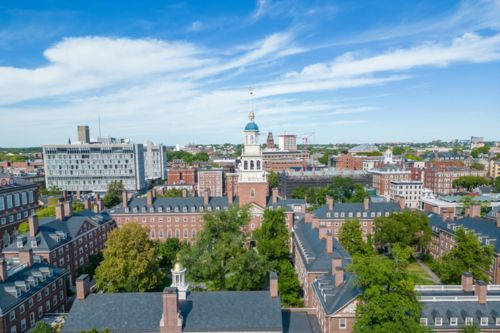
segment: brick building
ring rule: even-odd
[[[326,235],[332,235],[337,239],[344,222],[348,219],[358,218],[360,222],[362,234],[364,238],[373,232],[375,217],[388,216],[392,213],[399,212],[404,208],[404,200],[397,203],[391,202],[371,202],[368,197],[364,199],[363,203],[335,203],[331,197],[327,197],[326,204],[320,207],[312,214],[306,215],[306,222],[312,224],[314,228],[319,229],[319,233],[321,237],[326,237]]]
[[[383,157],[377,158],[372,156],[358,155],[351,153],[345,153],[347,154],[342,153],[335,157],[334,167],[339,170],[353,170],[351,171],[360,170],[366,170],[378,166]],[[368,161],[372,161],[371,167],[365,167],[364,163]]]
[[[373,175],[372,182],[372,186],[377,190],[377,194],[386,197],[388,200],[390,197],[390,181],[401,181],[410,180],[411,176],[411,171],[394,165],[386,165],[383,167],[378,169],[374,169],[367,171]]]
[[[17,229],[20,223],[27,220],[28,216],[34,213],[38,207],[37,187],[34,183],[13,177],[0,175],[0,250],[11,243],[17,234]]]
[[[225,191],[224,195],[227,196],[231,194],[231,193],[235,196],[239,195],[238,183],[238,179],[239,177],[238,173],[226,173],[225,176]]]
[[[18,235],[15,241],[3,250],[5,258],[13,260],[20,258],[25,251],[32,251],[36,259],[53,266],[66,269],[69,274],[70,284],[72,284],[77,275],[78,268],[89,265],[91,255],[101,252],[104,248],[108,233],[117,226],[108,213],[104,212],[96,213],[89,210],[73,214],[71,210],[71,202],[56,205],[56,217],[44,217],[40,221],[36,215],[29,217],[29,233]]]
[[[274,171],[276,172],[294,168],[303,168],[304,157],[307,161],[309,158],[309,154],[304,151],[289,151],[267,150],[262,151],[262,157],[264,166],[264,170],[269,171]]]
[[[429,213],[429,219],[432,231],[432,238],[429,250],[431,255],[435,258],[441,257],[450,251],[455,245],[455,238],[454,234],[457,228],[461,226],[476,233],[483,245],[494,245],[496,253],[493,265],[488,272],[491,281],[495,284],[500,284],[500,212],[496,212],[496,216],[492,216],[480,217],[480,207],[472,207],[468,216],[463,218],[446,220],[437,214]]]
[[[463,176],[479,176],[486,177],[486,171],[482,170],[477,170],[461,167],[435,166],[425,169],[424,187],[432,190],[436,194],[441,195],[445,195],[454,193],[457,191],[453,187],[453,180],[457,179]]]
[[[224,192],[224,173],[223,169],[198,169],[198,177],[197,190],[198,196],[201,196],[204,192],[208,190],[211,195],[216,196],[223,196]]]
[[[59,269],[36,261],[33,256],[32,252],[28,250],[22,254],[21,261],[16,263],[0,258],[0,332],[5,333],[20,333],[25,332],[34,327],[36,322],[42,319],[46,313],[66,312],[68,308],[67,305],[66,283],[67,271],[63,269]]]
[[[167,174],[167,185],[192,185],[197,183],[197,173],[196,169],[192,168],[169,168]]]

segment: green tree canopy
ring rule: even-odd
[[[361,300],[356,309],[356,318],[354,332],[359,333],[380,333],[393,332],[408,333],[423,332],[424,328],[420,326],[419,320],[421,308],[416,295],[413,282],[405,269],[397,266],[395,262],[383,256],[371,256],[365,257],[359,256],[354,258],[353,264],[349,268],[355,275],[355,283],[363,290]]]
[[[479,155],[484,154],[488,154],[490,147],[491,146],[485,145],[482,147],[480,147],[472,149],[471,154],[472,157],[477,158]]]
[[[18,228],[18,232],[19,234],[23,234],[29,232],[29,226],[28,222],[23,222],[19,224]]]
[[[189,164],[192,164],[196,162],[205,162],[209,161],[209,156],[206,152],[202,152],[194,154],[184,151],[174,151],[170,150],[168,151],[167,152],[167,160],[169,161],[178,160],[182,160]]]
[[[271,263],[280,261],[289,257],[289,247],[288,249],[289,235],[288,230],[286,226],[284,208],[273,210],[265,210],[261,227],[255,230],[253,234],[257,244],[256,246],[260,255],[264,256],[267,262]],[[274,270],[278,267],[271,267]]]
[[[44,322],[45,321],[39,320],[41,321],[36,322],[35,326],[31,329],[28,331],[31,333],[56,333],[55,329],[49,324]]]
[[[464,189],[470,192],[476,187],[490,184],[490,180],[488,178],[479,176],[463,176],[456,179],[452,181],[453,188],[459,188]]]
[[[58,195],[62,194],[62,192],[59,188],[55,186],[50,186],[52,187],[39,189],[39,194],[44,196],[47,195]]]
[[[365,255],[373,253],[373,249],[370,244],[369,244],[363,240],[362,235],[359,219],[347,219],[342,225],[339,236],[339,241],[342,245],[352,256],[359,255]]]
[[[169,238],[164,241],[155,241],[155,245],[157,252],[161,257],[161,265],[165,267],[171,267],[176,259],[176,257],[179,252],[183,247],[187,247],[187,245],[180,242],[178,238]]]
[[[402,248],[408,247],[415,247],[418,249],[424,249],[428,244],[430,242],[432,233],[428,223],[428,217],[421,213],[414,211],[402,211],[404,212],[393,213],[387,217],[383,216],[376,218],[374,222],[375,226],[374,231],[374,240],[377,246],[381,248],[387,245],[391,247],[397,244]]]
[[[496,177],[493,182],[494,190],[497,194],[498,193],[500,192],[500,176],[498,177]]]
[[[171,188],[167,190],[166,190],[163,194],[159,193],[155,196],[160,197],[171,198],[182,197],[182,189],[175,188]]]
[[[472,169],[477,170],[485,170],[485,165],[481,163],[475,162],[470,165],[471,170]]]
[[[459,227],[455,232],[455,247],[438,261],[437,269],[442,281],[446,283],[460,283],[461,275],[465,272],[470,272],[476,279],[488,281],[488,276],[485,274],[491,267],[495,253],[493,246],[489,245],[483,245],[479,240],[476,234],[472,231]]]
[[[268,180],[269,186],[270,189],[277,188],[279,185],[279,175],[275,171],[271,171],[268,176]]]
[[[124,190],[124,186],[122,182],[120,181],[113,181],[108,184],[108,188],[106,193],[103,199],[104,206],[108,208],[112,207],[120,203],[122,199],[122,193]]]
[[[97,286],[100,290],[107,292],[140,292],[156,290],[161,286],[163,276],[159,266],[159,259],[154,244],[150,239],[146,230],[136,223],[128,223],[120,228],[112,231],[109,235],[103,254],[104,259],[97,268],[95,277]]]

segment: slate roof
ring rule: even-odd
[[[183,318],[183,332],[210,332],[251,331],[282,332],[283,326],[279,298],[271,298],[268,291],[255,291],[237,292],[223,291],[221,292],[193,292],[188,295],[186,300],[179,301],[181,314]],[[76,300],[66,320],[63,332],[78,332],[95,327],[99,330],[107,328],[112,332],[159,332],[159,325],[162,315],[162,293],[137,293],[91,294],[84,300]]]
[[[305,200],[303,199],[284,199],[278,198],[276,205],[272,203],[272,196],[269,196],[267,202],[267,207],[273,207],[274,209],[279,208],[281,207],[285,209],[285,211],[293,212],[294,210],[293,211],[294,206],[298,206],[305,205]]]
[[[282,310],[283,333],[297,333],[318,332],[322,332],[321,327],[317,319],[314,315],[309,315],[305,312],[301,312]]]
[[[31,238],[28,233],[17,236],[18,240],[22,238],[23,244],[22,250],[33,249],[33,251],[49,251],[56,247],[69,242],[77,236],[83,224],[87,221],[97,226],[110,221],[111,219],[110,215],[106,212],[96,213],[90,210],[85,210],[74,214],[61,220],[54,217],[45,217],[39,220],[39,227],[36,236],[37,246],[33,247],[31,243]],[[7,247],[2,250],[5,252],[17,252],[21,249],[18,245],[16,240]],[[58,232],[60,236],[56,236]]]
[[[0,314],[5,314],[13,307],[25,301],[51,283],[67,273],[66,270],[53,267],[46,264],[36,263],[29,267],[25,267],[16,272],[8,277],[6,281],[0,282]],[[7,292],[6,288],[10,288],[15,287],[16,280],[26,282],[30,276],[31,278],[35,272],[35,274],[39,273],[41,268],[42,270],[49,268],[52,273],[52,277],[45,274],[45,280],[38,279],[38,285],[34,286],[32,283],[30,286],[30,290],[21,292],[21,296],[16,297],[11,293]]]
[[[161,211],[163,213],[184,213],[183,209],[186,209],[185,213],[204,212],[210,210],[215,211],[217,207],[223,209],[229,206],[227,197],[210,197],[207,205],[204,204],[204,197],[195,197],[157,198],[153,200],[153,206],[147,206],[147,199],[143,197],[137,199],[137,197],[128,202],[128,208],[123,208],[120,204],[110,209],[110,214],[147,213],[151,212],[151,208],[153,208],[155,214]],[[237,203],[236,199],[233,203]],[[143,207],[146,211],[142,211]],[[174,211],[177,207],[178,211]],[[134,212],[134,207],[137,212]]]
[[[326,204],[320,207],[314,212],[314,217],[322,219],[330,219],[349,218],[349,213],[353,213],[352,214],[351,218],[358,217],[356,213],[360,213],[360,218],[372,218],[378,216],[380,212],[382,217],[388,213],[398,212],[401,211],[400,205],[392,202],[369,202],[369,210],[364,210],[364,206],[363,203],[339,203],[334,203],[333,210],[329,210]],[[342,218],[341,216],[342,211],[346,215]],[[331,213],[331,217],[327,217],[327,213]],[[363,216],[364,211],[368,216]],[[335,217],[335,213],[339,213],[337,217]],[[371,216],[371,213],[375,213],[375,216]]]
[[[456,228],[460,226],[473,231],[481,237],[482,244],[487,245],[493,245],[495,248],[497,253],[500,253],[500,229],[496,225],[496,219],[489,217],[478,217],[476,218],[466,217],[456,220],[443,220],[441,216],[430,212],[428,215],[431,228],[435,231],[442,230],[452,234],[454,234]]]

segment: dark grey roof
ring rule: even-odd
[[[481,326],[481,330],[489,328],[499,328],[496,325],[496,320],[500,315],[500,301],[489,301],[485,304],[480,304],[476,301],[464,301],[452,302],[454,301],[445,302],[421,301],[422,307],[421,318],[427,318],[427,322],[428,326],[433,327],[435,326],[435,318],[442,318],[442,328],[457,328],[457,326],[450,326],[450,317],[457,317],[458,327],[464,326],[466,317],[473,317],[473,323],[479,326],[481,317],[488,317],[488,326]]]
[[[346,270],[344,273],[344,283],[339,287],[335,287],[335,276],[331,274],[322,275],[315,280],[313,284],[313,289],[327,314],[334,314],[350,303],[355,299],[361,295],[361,290],[354,284],[355,276]]]
[[[279,298],[271,298],[268,291],[228,292],[195,292],[188,294],[187,300],[180,300],[180,309],[183,320],[183,332],[252,331],[282,332],[282,319]],[[159,332],[159,325],[162,315],[162,293],[117,293],[115,294],[91,294],[84,300],[76,300],[66,320],[63,332],[78,332],[95,327],[99,330],[107,328],[112,332]]]
[[[473,217],[466,217],[456,220],[443,220],[441,216],[433,213],[428,214],[430,224],[433,231],[442,230],[452,234],[460,225],[467,229],[473,231],[481,237],[481,242],[486,245],[488,244],[494,246],[497,253],[500,253],[500,229],[496,225],[496,219],[489,217],[486,218],[482,217],[471,218]]]
[[[363,218],[363,213],[367,213],[367,216],[364,218],[372,218],[370,213],[375,213],[375,217],[380,212],[382,216],[388,213],[397,212],[401,211],[400,205],[392,202],[369,202],[369,209],[365,211],[363,203],[343,203],[334,203],[333,210],[329,210],[327,204],[320,207],[314,212],[314,216],[321,219],[330,219],[349,218],[349,213],[353,213],[351,217],[358,217],[356,213],[360,213],[359,218]],[[331,217],[327,217],[327,213],[331,213]],[[341,217],[341,213],[345,213],[345,217]],[[335,217],[335,213],[339,213],[337,217]]]
[[[61,220],[54,217],[44,217],[39,222],[39,227],[36,236],[37,246],[33,247],[31,243],[31,238],[28,233],[23,234],[18,236],[18,239],[22,239],[23,243],[22,249],[33,249],[34,252],[41,251],[49,251],[56,247],[69,242],[77,236],[82,226],[86,221],[91,223],[96,226],[106,223],[112,220],[108,213],[104,211],[100,213],[96,213],[90,210],[85,210],[74,214]],[[7,252],[17,252],[21,249],[17,244],[17,239],[2,251]],[[65,237],[61,237],[64,233]],[[57,233],[61,235],[59,237]]]
[[[290,311],[284,310],[282,311],[283,333],[305,333],[322,332],[321,327],[317,319],[314,315],[309,315],[305,312]]]
[[[298,206],[305,205],[305,200],[303,199],[284,199],[278,198],[276,205],[272,203],[272,196],[269,196],[267,202],[267,207],[279,208],[281,207],[285,209],[285,211],[293,211],[294,206]]]
[[[16,272],[8,277],[6,281],[0,282],[0,314],[6,313],[13,307],[31,297],[46,286],[56,280],[60,277],[66,274],[66,270],[53,267],[46,264],[36,263],[29,267],[25,267]],[[38,283],[37,286],[30,284],[30,290],[26,291],[22,291],[19,297],[17,297],[7,291],[6,288],[10,288],[15,287],[16,281],[28,282],[28,278],[32,278],[35,272],[39,273],[41,268],[43,270],[49,268],[53,276],[49,276],[46,274],[42,274],[46,277],[44,281],[37,278]]]
[[[196,213],[203,212],[210,210],[215,211],[217,208],[222,209],[229,206],[228,203],[227,197],[210,197],[207,205],[204,204],[204,197],[189,197],[163,198],[157,198],[153,200],[153,206],[147,206],[147,199],[143,197],[139,198],[134,198],[128,202],[128,208],[123,208],[120,204],[110,209],[110,214],[121,214],[134,213],[134,208],[137,210],[135,213],[147,213],[151,212],[151,208],[154,208],[154,213],[158,213],[161,209],[161,213],[182,213],[185,208],[187,213],[196,212]],[[235,204],[238,201],[234,201]]]

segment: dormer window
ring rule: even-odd
[[[154,207],[150,207],[150,212],[153,213],[154,213],[155,210]]]
[[[215,208],[218,212],[220,210],[220,206],[216,206]]]
[[[435,326],[442,326],[443,320],[443,318],[441,317],[436,317],[435,320]]]
[[[343,212],[341,212],[340,215],[341,217],[345,217],[345,213]]]
[[[427,318],[420,318],[420,325],[425,326],[429,325],[428,324]]]
[[[389,212],[385,212],[385,216],[388,217],[389,216]]]
[[[179,207],[176,206],[174,209],[175,212],[178,212],[179,211]]]
[[[200,208],[199,206],[199,211],[202,212],[203,212],[204,208],[202,205]]]
[[[466,317],[465,320],[465,325],[468,326],[472,326],[473,324],[473,318],[471,317]]]
[[[137,207],[134,207],[133,210],[134,213],[138,212],[137,211]]]
[[[161,206],[159,207],[158,208],[158,212],[161,212],[159,213],[163,212],[163,208]]]
[[[17,248],[23,248],[24,244],[23,240],[22,239],[18,239],[17,242]]]
[[[500,317],[496,317],[496,324],[494,325],[499,326],[500,326]]]
[[[168,212],[170,212],[171,208],[169,207],[167,207],[166,210]]]
[[[327,212],[326,215],[327,218],[330,218],[331,217],[331,213],[329,212]]]
[[[450,326],[457,326],[458,324],[458,317],[451,317],[450,320]]]
[[[338,212],[335,212],[334,215],[335,218],[338,218],[339,215]]]
[[[125,207],[125,212],[128,213],[129,211],[129,207]]]
[[[349,212],[348,215],[349,217],[353,217],[353,213],[351,212]]]
[[[367,212],[363,212],[362,215],[363,217],[367,217]]]
[[[191,212],[195,212],[196,209],[193,205],[191,208]]]
[[[37,248],[37,241],[36,240],[32,240],[31,243],[31,247],[33,248]]]
[[[146,208],[144,207],[142,207],[141,210],[141,212],[146,212]]]
[[[208,211],[212,211],[212,207],[210,206],[208,206],[207,209]]]
[[[480,326],[488,326],[488,317],[481,317],[480,320]]]
[[[183,207],[183,212],[187,212],[187,207]]]
[[[371,214],[371,217],[375,217],[375,212],[371,212],[370,216]]]

